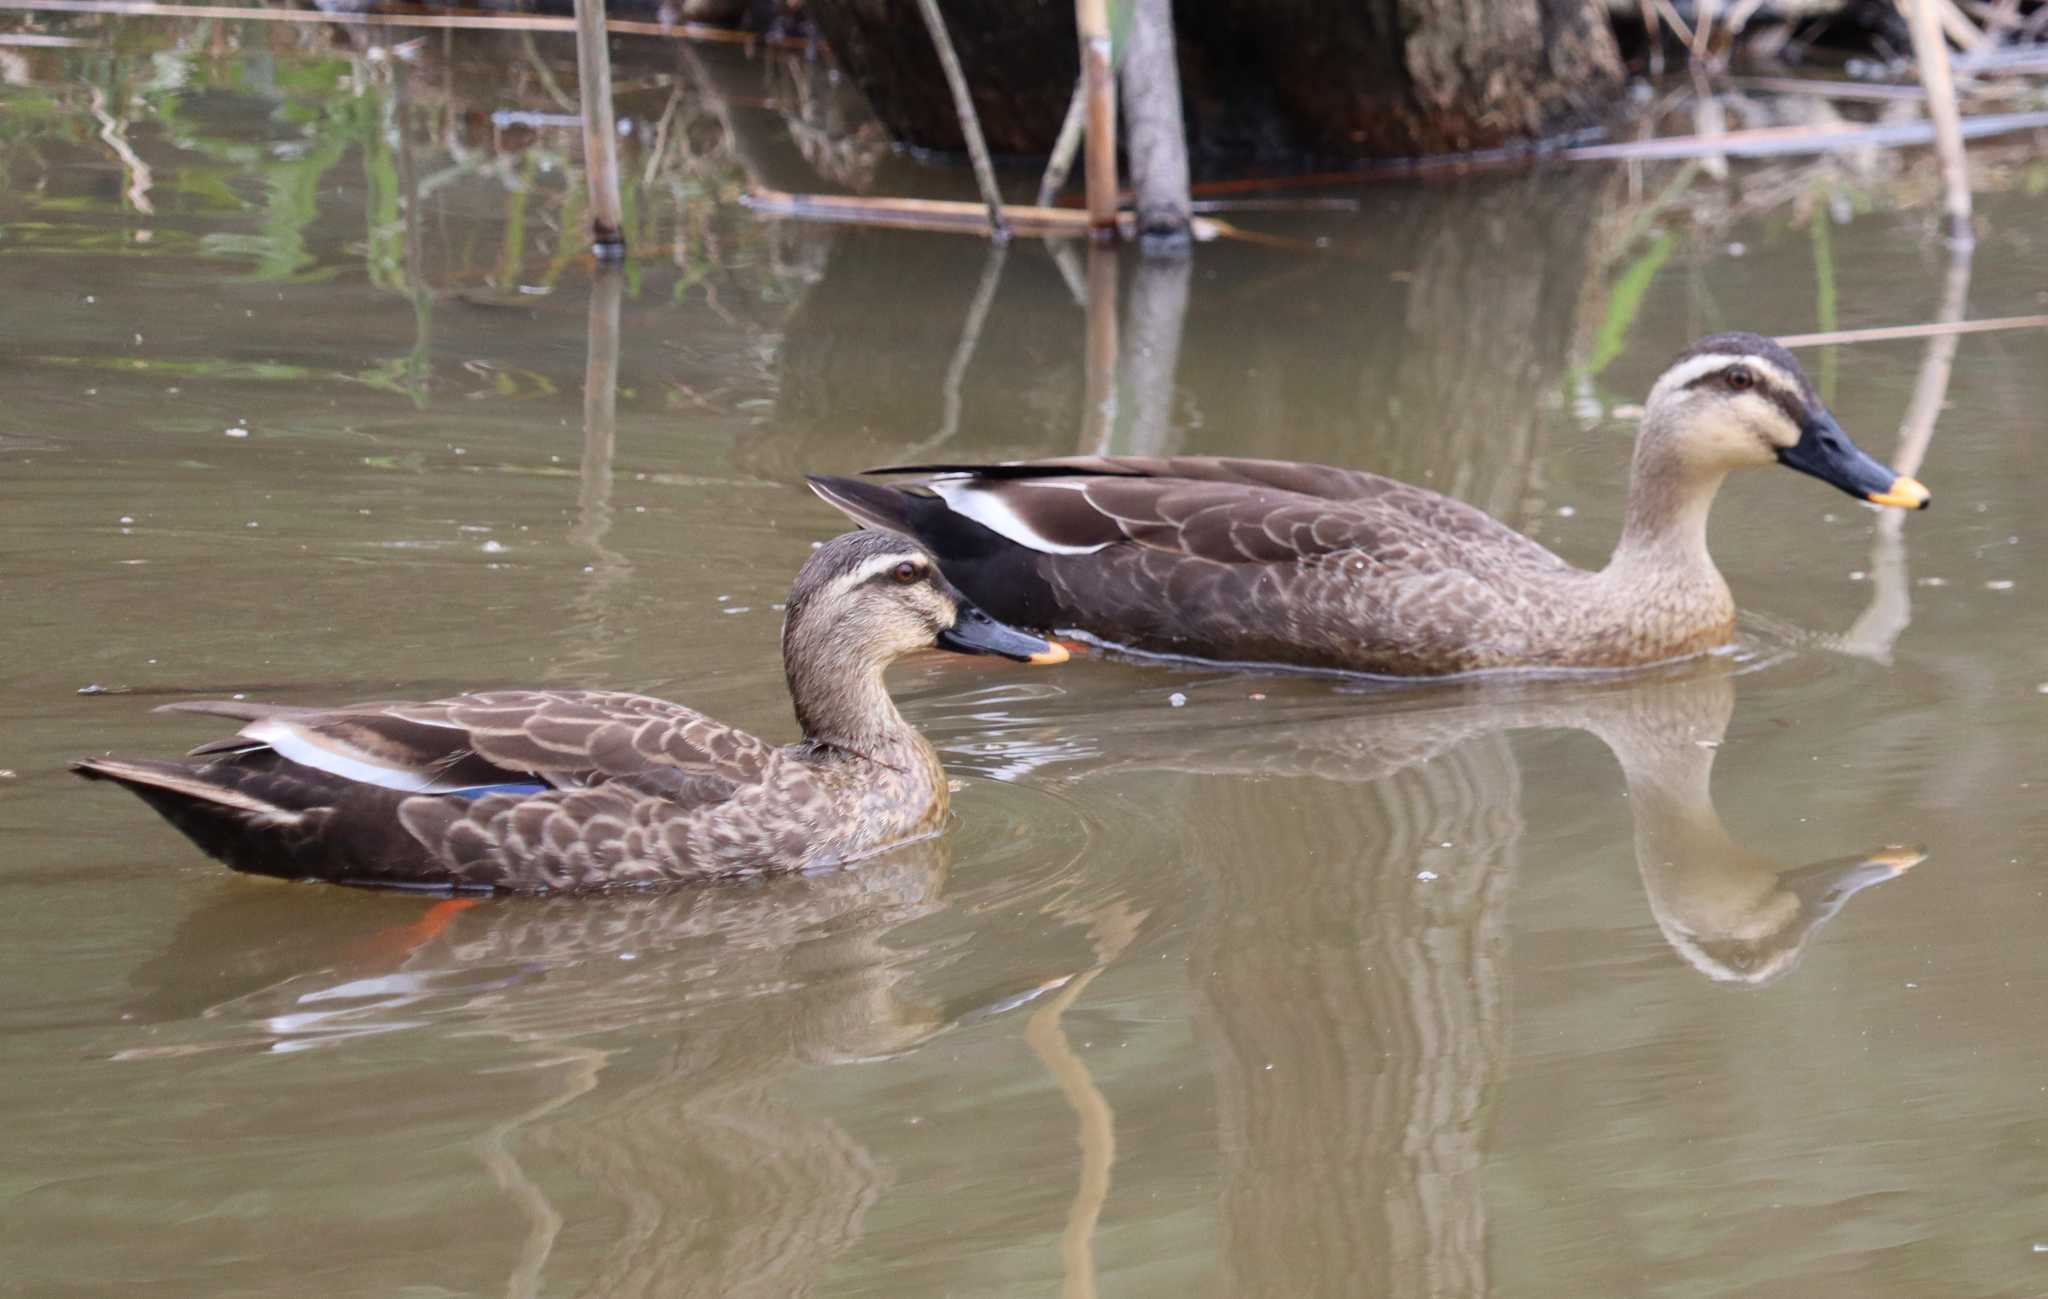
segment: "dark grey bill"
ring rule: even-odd
[[[1931,496],[1927,489],[1913,478],[1897,474],[1853,444],[1830,413],[1823,409],[1808,412],[1802,422],[1799,442],[1778,452],[1779,463],[1816,477],[1849,494],[1874,503],[1908,509],[1925,509]]]
[[[995,620],[974,606],[961,602],[954,625],[938,635],[937,644],[942,648],[960,653],[997,655],[1018,661],[1040,664],[1052,664],[1065,661],[1068,656],[1066,649],[1057,644],[1023,632]]]

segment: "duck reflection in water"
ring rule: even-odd
[[[1333,695],[1327,683],[1231,676],[1184,685],[1188,707],[1127,712],[1097,733],[1107,766],[1188,772],[1185,881],[1205,902],[1188,938],[1197,1036],[1211,1051],[1221,1169],[1216,1211],[1221,1294],[1483,1295],[1490,1292],[1490,1184],[1499,1178],[1495,1128],[1515,1062],[1541,1073],[1546,1048],[1515,1050],[1509,1024],[1576,1033],[1580,1051],[1626,1052],[1639,1027],[1598,1009],[1624,996],[1686,1016],[1712,1010],[1641,986],[1679,978],[1666,957],[1643,962],[1619,907],[1568,861],[1534,862],[1526,821],[1541,818],[1546,844],[1571,841],[1536,792],[1560,788],[1533,746],[1508,746],[1506,730],[1562,727],[1596,734],[1620,765],[1628,799],[1602,771],[1578,800],[1598,841],[1612,841],[1618,817],[1633,817],[1636,868],[1664,943],[1716,983],[1755,987],[1783,978],[1852,893],[1907,868],[1919,854],[1887,848],[1788,870],[1731,837],[1711,801],[1710,775],[1735,702],[1734,664],[1711,658],[1625,678],[1445,684],[1378,691],[1370,701]],[[1518,889],[1532,910],[1562,922],[1511,924]]]
[[[834,1119],[789,1097],[800,1068],[872,1061],[912,1051],[948,1029],[1017,1007],[1065,981],[1024,977],[947,1007],[910,986],[932,953],[898,931],[946,910],[947,842],[910,844],[851,870],[720,886],[574,898],[423,901],[401,895],[307,890],[259,880],[225,879],[181,924],[169,949],[135,972],[143,994],[130,1008],[152,1045],[116,1053],[130,1059],[296,1050],[412,1028],[437,1034],[429,1060],[461,1060],[471,1039],[504,1041],[461,1088],[439,1087],[448,1064],[430,1066],[409,1110],[480,1129],[473,1151],[517,1210],[480,1225],[460,1205],[447,1208],[447,1238],[477,1239],[479,1268],[512,1262],[508,1294],[538,1294],[574,1274],[582,1293],[614,1295],[776,1295],[807,1292],[833,1259],[856,1241],[890,1177],[885,1164]],[[346,1084],[368,1056],[354,1050],[308,1132],[379,1131],[389,1092]],[[371,1222],[355,1237],[351,1219],[334,1223],[331,1248],[352,1270],[388,1250]],[[420,1260],[387,1259],[395,1292]],[[403,1067],[387,1085],[406,1087]]]
[[[1205,702],[1206,724],[1199,732],[1178,724],[1103,737],[1104,758],[1113,765],[1228,776],[1307,777],[1353,785],[1381,782],[1443,760],[1460,766],[1468,826],[1437,824],[1438,839],[1474,829],[1459,842],[1518,839],[1520,775],[1511,756],[1501,753],[1475,766],[1473,746],[1511,730],[1578,729],[1602,739],[1620,767],[1629,796],[1637,865],[1652,914],[1669,946],[1696,970],[1717,981],[1757,988],[1789,974],[1813,939],[1856,892],[1904,873],[1925,856],[1919,849],[1890,844],[1794,867],[1740,845],[1727,831],[1713,803],[1710,774],[1734,709],[1736,664],[1712,657],[1613,680],[1534,679],[1400,687],[1368,708],[1347,699],[1342,716],[1329,716],[1327,692],[1291,695],[1283,678],[1266,702]],[[1389,843],[1379,862],[1386,869],[1412,868],[1416,860]],[[1388,828],[1345,823],[1357,843],[1389,839]],[[1394,831],[1393,840],[1414,839],[1414,853],[1436,841]],[[1513,833],[1500,831],[1502,818],[1513,818]]]

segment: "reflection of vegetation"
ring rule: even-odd
[[[1621,353],[1650,284],[1673,250],[1676,236],[1666,232],[1657,237],[1650,247],[1634,259],[1614,282],[1596,333],[1592,349],[1582,368],[1588,375],[1597,375]]]
[[[1871,212],[1934,210],[1941,185],[1936,159],[1927,149],[1866,149],[1732,164],[1723,158],[1624,163],[1613,186],[1627,191],[1600,216],[1594,240],[1595,281],[1589,288],[1604,305],[1593,336],[1581,340],[1578,375],[1588,379],[1599,374],[1624,348],[1649,282],[1680,247],[1697,253],[1742,225],[1770,237],[1798,233],[1810,241],[1815,272],[1813,330],[1832,331],[1840,327],[1832,226]],[[1842,126],[1853,109],[1806,94],[1755,94],[1734,89],[1718,96],[1731,128]],[[2027,137],[1973,141],[1970,150],[1972,188],[1980,193],[2048,190],[2048,165]],[[1740,313],[1722,314],[1713,283],[1701,277],[1697,260],[1686,296],[1704,329],[1739,323]],[[1698,101],[1683,92],[1665,101],[1641,124],[1659,134],[1689,134]],[[1837,348],[1822,351],[1817,376],[1824,397],[1832,397],[1839,361]]]
[[[1816,278],[1816,329],[1821,332],[1833,332],[1839,329],[1835,272],[1832,250],[1831,222],[1823,216],[1809,221]],[[1823,350],[1820,363],[1820,393],[1824,400],[1830,402],[1834,401],[1839,367],[1839,347],[1829,346]]]
[[[546,295],[587,255],[579,130],[559,112],[557,80],[574,77],[567,42],[468,37],[384,43],[384,35],[339,26],[292,28],[214,22],[146,23],[81,18],[60,20],[73,35],[104,37],[106,45],[40,49],[10,64],[0,102],[0,256],[65,254],[217,267],[231,283],[355,282],[412,305],[413,345],[349,378],[426,406],[436,387],[432,340],[436,304],[453,296],[485,308]],[[625,288],[631,302],[655,286],[656,302],[699,302],[742,332],[774,332],[814,275],[815,259],[790,255],[810,235],[786,224],[758,222],[734,204],[749,178],[721,95],[687,88],[676,74],[624,65],[618,83],[621,118],[633,123],[621,185],[634,261]],[[755,103],[804,83],[737,58],[720,68]],[[755,112],[749,123],[773,131],[775,118]],[[443,373],[442,382],[472,389],[469,377]],[[175,369],[190,358],[147,362]],[[103,180],[117,166],[122,184]]]

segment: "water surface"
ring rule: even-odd
[[[1619,680],[1388,687],[1091,658],[1051,671],[933,655],[896,672],[898,696],[962,781],[951,835],[838,876],[624,898],[448,902],[238,878],[200,857],[137,803],[60,771],[83,752],[170,753],[214,734],[149,706],[209,693],[311,703],[535,683],[643,689],[790,738],[775,637],[790,574],[841,521],[799,487],[801,471],[1096,450],[1255,454],[1375,467],[1479,503],[1581,563],[1598,564],[1619,528],[1632,405],[1669,355],[1711,328],[1788,332],[2043,311],[2042,164],[1987,149],[1976,258],[1957,264],[1933,241],[1924,158],[1888,155],[1707,174],[1675,164],[1367,187],[1348,211],[1230,213],[1271,240],[1206,246],[1186,265],[1097,269],[1097,319],[1118,325],[1115,366],[1090,351],[1081,250],[762,222],[735,203],[746,186],[936,191],[958,178],[889,157],[819,69],[792,58],[659,45],[620,50],[633,266],[606,290],[581,255],[570,49],[556,38],[370,34],[252,24],[49,24],[78,45],[0,46],[0,599],[0,1205],[0,1292],[41,1295],[871,1294],[2016,1295],[2048,1291],[2048,1066],[2040,743],[2048,684],[2037,434],[2048,391],[2037,333],[1850,346],[1802,353],[1845,426],[1875,455],[1921,454],[1936,508],[1895,522],[1796,474],[1739,475],[1716,508],[1713,546],[1746,614],[1739,653]],[[1919,451],[1899,442],[1917,388],[1940,412]]]

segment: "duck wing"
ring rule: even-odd
[[[737,787],[760,779],[774,747],[681,705],[623,691],[517,690],[478,693],[425,702],[376,702],[331,709],[294,708],[229,701],[194,701],[167,705],[163,710],[225,715],[247,721],[236,736],[200,745],[191,756],[229,755],[265,749],[336,779],[415,794],[479,794],[503,786],[578,788],[612,783],[684,804],[723,800]]]
[[[1458,671],[1501,649],[1486,642],[1487,629],[1508,624],[1520,576],[1568,568],[1557,556],[1470,505],[1381,475],[1320,465],[1217,457],[1077,457],[1011,464],[902,466],[880,471],[922,475],[906,485],[887,485],[842,478],[812,478],[818,494],[865,524],[912,534],[936,554],[953,582],[995,617],[1038,628],[1077,629],[1129,648],[1210,658],[1391,672]]]

